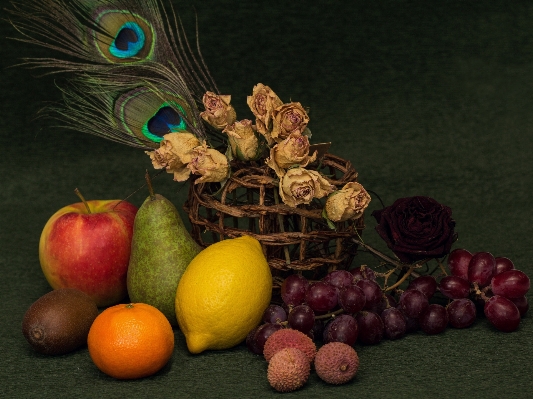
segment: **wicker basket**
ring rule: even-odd
[[[310,278],[319,278],[331,270],[349,268],[356,251],[356,246],[349,238],[361,233],[364,228],[364,218],[335,224],[336,229],[331,229],[322,215],[324,200],[314,200],[311,204],[294,208],[284,204],[278,197],[278,180],[272,169],[265,165],[254,164],[249,162],[245,164],[232,161],[232,175],[227,183],[220,190],[220,184],[203,183],[197,184],[191,182],[187,201],[184,207],[192,224],[192,236],[203,248],[211,243],[228,238],[250,235],[259,241],[273,273],[275,284],[294,271],[306,271]],[[357,181],[357,173],[350,162],[336,156],[326,153],[315,166],[315,170],[319,170],[329,182],[339,189],[347,183]]]

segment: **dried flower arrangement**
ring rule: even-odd
[[[168,133],[157,150],[148,152],[154,167],[172,173],[175,181],[191,181],[188,201],[185,206],[192,224],[192,236],[205,247],[209,242],[245,234],[254,236],[260,241],[271,267],[280,276],[291,270],[315,270],[318,274],[338,268],[348,268],[358,246],[351,239],[361,234],[364,227],[364,212],[372,199],[362,185],[357,182],[357,173],[350,162],[327,152],[330,143],[310,144],[309,114],[299,102],[284,103],[271,88],[260,83],[254,87],[252,95],[247,97],[247,103],[255,118],[255,123],[248,119],[238,120],[229,95],[218,95],[209,91],[203,96],[204,111],[199,114],[212,128],[214,132],[222,135],[225,144],[218,148],[212,148],[189,133]]]

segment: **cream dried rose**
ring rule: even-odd
[[[215,149],[209,148],[205,142],[201,145],[196,147],[192,150],[192,160],[187,164],[187,168],[194,174],[201,175],[201,177],[195,180],[195,184],[207,182],[220,182],[228,178],[230,170],[228,161],[225,155]]]
[[[298,133],[302,134],[306,128],[309,121],[307,113],[299,102],[292,102],[290,103],[284,104],[277,108],[273,112],[273,128],[271,134],[272,138],[278,143],[288,137],[292,133]]]
[[[192,149],[200,145],[200,141],[192,134],[187,132],[181,132],[179,133],[170,133],[163,136],[163,139],[160,143],[160,148],[153,151],[145,151],[151,158],[154,169],[166,169],[168,173],[174,173],[174,181],[186,181],[190,174],[190,170],[185,166],[191,161]]]
[[[292,207],[295,207],[300,204],[309,204],[313,198],[321,198],[329,194],[335,189],[319,172],[299,167],[289,169],[284,176],[280,179],[279,188],[280,195],[284,203]]]
[[[269,145],[272,144],[272,140],[270,136],[270,132],[272,128],[272,114],[274,110],[283,104],[277,95],[273,92],[269,86],[266,86],[261,83],[254,86],[252,96],[247,96],[247,103],[256,118],[257,131],[265,136]]]
[[[287,138],[270,149],[270,156],[266,161],[267,165],[273,169],[280,178],[285,174],[285,169],[295,165],[299,165],[303,167],[316,160],[317,154],[316,150],[310,157],[310,145],[308,137],[299,133],[291,133]]]
[[[208,91],[204,95],[202,100],[206,111],[201,112],[200,115],[204,120],[216,129],[223,130],[226,126],[235,122],[236,118],[236,113],[234,109],[230,104],[231,99],[231,95],[219,95]]]
[[[222,131],[228,135],[228,139],[233,155],[237,158],[244,161],[255,160],[260,155],[259,146],[259,141],[254,131],[250,120],[244,119],[246,120],[238,121],[228,126]]]
[[[357,182],[349,182],[341,189],[331,194],[326,201],[325,206],[326,214],[331,221],[340,222],[352,219],[357,219],[361,217],[364,211],[368,206],[371,200],[370,196],[361,184]]]

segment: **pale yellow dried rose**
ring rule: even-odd
[[[179,133],[171,133],[164,135],[159,148],[153,151],[145,151],[151,158],[154,169],[166,169],[168,173],[174,173],[174,181],[186,181],[190,174],[190,170],[185,166],[191,161],[192,149],[200,145],[200,141],[192,134],[187,132],[181,132]]]
[[[313,198],[321,198],[331,193],[335,188],[319,172],[299,167],[288,169],[284,176],[280,179],[279,188],[280,195],[284,203],[292,207],[295,207],[300,204],[309,204]]]
[[[266,161],[267,165],[273,169],[280,178],[285,174],[285,169],[295,165],[299,165],[304,167],[315,160],[317,156],[316,150],[310,157],[310,145],[308,137],[299,133],[292,133],[285,139],[270,149],[270,156]]]
[[[349,182],[341,189],[331,194],[328,198],[325,204],[326,214],[331,221],[340,222],[352,219],[357,219],[361,217],[364,211],[368,206],[371,200],[370,196],[361,184],[356,182]]]
[[[272,137],[277,143],[287,138],[292,133],[298,133],[302,134],[306,128],[309,121],[307,113],[299,102],[292,102],[290,103],[284,104],[277,108],[273,112],[273,128],[271,134]]]
[[[219,95],[208,91],[204,95],[202,100],[206,111],[201,112],[200,115],[204,120],[216,129],[223,130],[226,126],[235,122],[236,118],[236,113],[234,109],[230,104],[231,99],[231,95]]]
[[[250,120],[244,119],[246,120],[238,121],[228,126],[222,131],[228,135],[228,139],[233,155],[237,158],[244,161],[255,160],[259,155],[259,141],[254,131]]]
[[[272,91],[270,87],[260,83],[254,86],[252,96],[247,96],[247,103],[256,118],[257,131],[265,136],[269,145],[273,142],[270,136],[270,132],[272,128],[272,114],[274,110],[283,104],[283,103],[276,94]]]
[[[228,161],[225,155],[215,149],[209,148],[205,142],[202,145],[198,146],[192,150],[192,160],[187,164],[187,168],[194,174],[201,175],[201,177],[195,180],[195,184],[210,182],[220,182],[228,178],[230,170]]]

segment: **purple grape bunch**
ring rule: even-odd
[[[530,287],[530,278],[523,272],[516,269],[512,261],[505,257],[494,257],[490,252],[478,252],[473,254],[464,249],[455,249],[448,255],[448,264],[451,275],[442,279],[439,288],[442,293],[452,300],[448,308],[449,313],[453,313],[453,323],[459,324],[459,328],[469,320],[475,318],[476,306],[469,303],[466,305],[469,296],[483,305],[483,312],[485,316],[494,327],[500,331],[509,332],[515,331],[519,326],[522,317],[527,311],[529,307],[526,295]]]
[[[363,266],[349,270],[335,270],[330,272],[319,281],[310,281],[300,273],[287,276],[281,286],[281,298],[283,303],[270,305],[264,312],[262,325],[251,331],[247,338],[246,343],[250,351],[261,355],[266,341],[272,333],[282,328],[293,328],[322,343],[341,342],[352,346],[357,343],[365,345],[376,345],[383,339],[396,340],[406,335],[420,330],[429,335],[439,334],[449,326],[460,329],[470,327],[476,320],[480,303],[486,317],[498,330],[509,332],[516,330],[529,307],[526,295],[531,284],[526,274],[516,269],[508,258],[494,257],[488,252],[471,253],[464,249],[456,249],[449,254],[447,262],[451,274],[437,280],[431,275],[421,275],[411,279],[405,290],[395,289],[396,298],[391,292],[385,292],[377,282],[379,274],[367,266]]]

